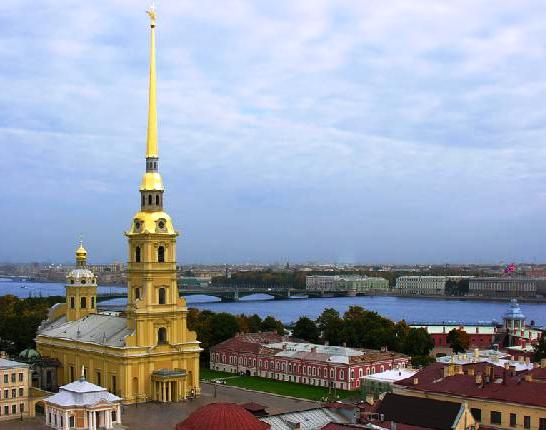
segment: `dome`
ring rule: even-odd
[[[84,249],[83,244],[81,241],[80,244],[77,250],[76,251],[76,258],[79,259],[86,259],[87,257],[87,252],[85,248]]]
[[[96,284],[96,278],[93,272],[88,269],[80,268],[76,268],[69,272],[67,279],[69,284]]]
[[[184,420],[176,425],[175,430],[203,430],[207,429],[222,430],[238,430],[242,429],[249,430],[265,430],[270,429],[270,425],[261,421],[241,406],[233,403],[212,403],[201,407]]]
[[[31,360],[40,359],[41,357],[40,353],[34,349],[30,348],[28,348],[24,350],[19,354],[19,358],[25,360]]]
[[[516,299],[512,299],[509,306],[508,310],[504,313],[503,318],[503,319],[508,320],[525,320],[526,317],[524,316]]]

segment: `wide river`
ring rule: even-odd
[[[377,312],[381,315],[396,321],[403,319],[409,322],[444,322],[453,321],[471,323],[482,321],[487,322],[494,320],[500,321],[508,306],[508,302],[493,302],[462,300],[448,300],[424,298],[409,298],[378,296],[347,297],[311,299],[297,298],[275,301],[264,295],[247,296],[238,302],[221,303],[218,298],[207,296],[187,296],[187,303],[191,307],[219,312],[250,315],[255,313],[263,317],[270,315],[286,323],[292,322],[304,315],[314,319],[326,308],[333,308],[342,313],[352,305],[357,305]],[[66,291],[62,283],[41,283],[0,281],[0,295],[11,294],[21,297],[38,296],[64,295]],[[529,323],[532,319],[537,325],[546,326],[546,303],[521,303],[521,308]],[[126,299],[115,299],[102,303],[122,305],[126,303]],[[99,287],[99,292],[111,292],[117,290],[121,287]]]

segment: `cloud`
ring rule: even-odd
[[[534,238],[543,231],[545,151],[543,147],[546,85],[545,36],[546,6],[536,1],[395,1],[383,2],[301,0],[297,2],[218,1],[162,1],[158,6],[158,76],[161,168],[167,185],[168,209],[186,233],[182,261],[230,261],[323,260],[349,257],[361,261],[464,261],[546,257]],[[68,260],[67,247],[47,247],[44,243],[60,231],[63,240],[73,242],[84,229],[98,260],[123,259],[123,239],[119,234],[138,206],[137,184],[142,173],[147,99],[148,39],[145,5],[126,0],[73,3],[45,0],[38,6],[28,0],[0,3],[1,42],[0,149],[5,154],[1,192],[9,201],[9,208],[22,226],[34,222],[36,209],[45,221],[34,229],[1,227],[0,232],[11,246],[0,248],[0,260]],[[503,229],[519,233],[499,236]]]

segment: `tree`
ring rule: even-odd
[[[294,337],[308,341],[312,343],[318,343],[319,339],[319,330],[315,322],[305,316],[301,316],[297,321],[294,327],[293,334]]]
[[[470,336],[464,330],[458,329],[452,329],[448,334],[447,341],[454,353],[459,353],[464,352],[468,350],[470,345]]]
[[[259,315],[255,314],[248,318],[248,323],[250,332],[254,332],[252,333],[258,332],[261,330],[261,326],[262,320]]]
[[[538,362],[542,359],[546,358],[546,331],[542,331],[540,339],[539,342],[535,345],[534,352],[533,361]]]
[[[239,325],[235,316],[225,312],[213,314],[210,321],[211,330],[212,334],[211,345],[215,345],[234,336],[239,330]]]
[[[261,330],[264,331],[274,331],[278,333],[280,335],[284,335],[284,327],[281,321],[277,320],[271,316],[267,316],[262,322],[261,326]]]
[[[344,323],[338,311],[332,308],[326,308],[322,313],[317,319],[317,324],[322,336],[323,340],[328,341],[332,345],[340,345],[343,341],[343,325]]]
[[[402,352],[413,357],[420,356],[428,356],[430,352],[434,347],[434,342],[428,332],[423,328],[410,328],[405,337],[401,343],[401,352]]]

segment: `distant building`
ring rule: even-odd
[[[27,417],[33,415],[33,410],[29,401],[30,372],[27,364],[0,358],[0,403],[1,407],[0,414],[0,422]]]
[[[373,291],[384,291],[389,289],[388,280],[378,277],[372,277],[349,275],[342,276],[340,275],[315,275],[311,276],[306,276],[306,291],[310,292],[331,293],[345,293],[349,295],[353,295],[365,293]]]
[[[396,289],[400,294],[409,295],[445,295],[446,285],[448,281],[460,281],[464,279],[468,279],[468,276],[399,276],[396,281]]]
[[[388,370],[408,367],[409,357],[399,353],[384,351],[366,350],[336,346],[319,345],[286,339],[274,333],[245,333],[236,336],[210,348],[210,368],[216,370],[250,375],[279,380],[347,390],[356,390],[360,388],[360,380],[363,376]]]
[[[45,408],[45,421],[47,426],[59,429],[74,429],[89,430],[104,429],[108,430],[113,428],[115,424],[121,424],[121,398],[110,393],[104,388],[87,382],[82,374],[79,380],[60,387],[59,392],[44,400]]]
[[[401,368],[399,369],[385,370],[384,372],[376,373],[372,373],[369,375],[363,376],[360,381],[362,398],[370,398],[377,399],[382,394],[388,392],[392,392],[392,385],[396,382],[413,376],[418,371],[414,369]]]
[[[496,325],[492,323],[486,324],[469,324],[447,323],[432,323],[428,324],[411,324],[411,327],[416,328],[424,328],[430,334],[437,352],[451,352],[446,350],[450,348],[447,338],[451,330],[463,330],[470,336],[470,343],[469,348],[491,348],[495,341],[497,333],[497,329]],[[442,351],[444,349],[447,351]]]
[[[544,294],[546,286],[546,278],[503,277],[486,277],[484,278],[471,278],[469,284],[469,295],[493,297],[534,297],[538,294]]]

